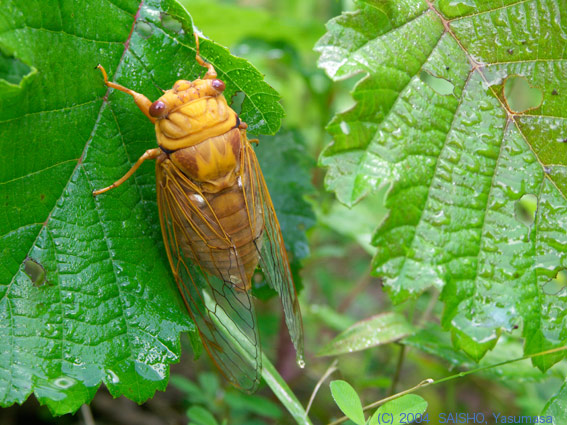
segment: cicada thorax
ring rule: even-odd
[[[165,115],[156,121],[156,133],[158,144],[168,150],[175,150],[201,143],[211,137],[221,135],[238,126],[238,116],[228,105],[223,95],[212,87],[210,80],[197,80],[193,82],[179,81],[159,99],[153,105],[164,105],[160,113]],[[202,86],[201,82],[208,82],[208,86]]]
[[[205,81],[209,85],[201,85],[202,79],[191,82],[179,82],[155,103],[162,102],[171,112],[156,122],[156,131],[159,145],[167,155],[157,165],[162,168],[163,182],[157,182],[175,192],[175,199],[187,199],[191,202],[179,202],[176,209],[186,219],[175,220],[176,232],[180,240],[176,241],[185,255],[193,260],[209,273],[242,290],[249,290],[251,278],[259,261],[260,243],[264,226],[262,208],[257,187],[253,187],[253,180],[249,174],[249,168],[243,166],[244,152],[248,143],[245,130],[240,128],[237,115],[227,104],[223,94],[211,92],[211,81]],[[180,225],[187,222],[186,218],[190,218],[190,224]]]

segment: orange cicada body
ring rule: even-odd
[[[257,266],[261,266],[267,281],[280,295],[288,328],[297,352],[298,363],[303,363],[303,335],[301,314],[278,221],[257,159],[246,134],[247,126],[229,106],[223,94],[225,83],[218,79],[214,67],[200,58],[198,40],[196,35],[197,61],[208,70],[203,78],[192,81],[179,80],[154,103],[142,95],[110,81],[101,65],[106,86],[131,94],[138,107],[155,125],[158,148],[148,150],[123,177],[110,186],[92,193],[97,195],[118,186],[130,177],[145,160],[156,159],[157,197],[162,233],[173,276],[188,312],[198,327],[205,348],[221,372],[235,385],[247,391],[255,391],[261,376],[261,355],[257,325],[251,293],[251,278]]]

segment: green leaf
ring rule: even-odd
[[[0,406],[22,403],[32,393],[55,414],[71,413],[90,401],[102,382],[115,397],[122,395],[141,403],[166,386],[170,363],[180,360],[179,333],[190,330],[193,344],[199,339],[195,329],[179,299],[164,250],[157,213],[153,164],[144,164],[133,177],[117,189],[95,199],[91,191],[106,186],[123,175],[146,149],[156,146],[154,128],[126,94],[106,89],[95,65],[102,63],[112,80],[155,99],[179,78],[193,79],[203,74],[203,68],[196,63],[192,22],[186,10],[173,0],[120,1],[117,5],[110,3],[44,1],[41,6],[21,0],[10,0],[0,8],[0,49],[5,57],[16,59],[28,68],[12,66],[12,72],[0,73],[0,145],[0,196],[3,213],[0,218],[0,337],[5,347],[0,352]],[[226,85],[227,96],[238,91],[245,93],[240,115],[252,132],[273,134],[279,127],[283,112],[276,92],[264,82],[259,72],[244,60],[231,56],[226,49],[204,39],[201,45],[202,56],[213,64]],[[26,265],[30,260],[44,270],[47,284],[35,286],[26,273]],[[5,82],[7,74],[22,76],[18,85]]]
[[[315,216],[311,207],[303,197],[314,192],[310,172],[314,165],[313,161],[306,151],[304,143],[299,133],[291,131],[283,131],[272,137],[263,136],[255,150],[261,166],[277,215],[286,247],[293,256],[289,261],[299,261],[309,255],[309,248],[305,232],[315,224]]]
[[[475,363],[453,347],[447,333],[442,331],[441,326],[430,324],[425,328],[420,330],[416,333],[404,339],[403,344],[416,348],[424,352],[438,357],[448,362],[453,367],[459,366],[464,368],[471,369],[475,367]]]
[[[196,425],[218,425],[218,423],[214,417],[209,411],[204,408],[200,406],[191,406],[187,411],[187,415],[192,422],[189,423]]]
[[[553,396],[546,405],[542,411],[541,415],[546,416],[551,416],[554,425],[564,424],[567,420],[567,382],[563,384],[558,393]]]
[[[377,409],[370,419],[368,425],[377,425],[380,423],[387,423],[393,425],[412,423],[428,423],[423,415],[427,408],[428,404],[422,397],[414,394],[408,394],[386,403]]]
[[[356,323],[340,334],[322,348],[318,355],[323,356],[338,355],[367,349],[376,346],[396,341],[405,337],[415,332],[412,326],[402,314],[391,312],[376,315]]]
[[[18,59],[12,56],[7,55],[2,51],[0,45],[0,84],[4,85],[4,91],[9,85],[13,89],[20,88],[18,87],[26,76],[32,72],[31,68],[26,64],[22,62]]]
[[[439,325],[430,324],[425,328],[404,339],[403,344],[416,348],[424,352],[438,357],[448,362],[452,368],[457,367],[462,370],[470,370],[478,367],[490,366],[523,357],[523,341],[518,336],[506,335],[499,340],[494,350],[490,352],[477,364],[452,346],[449,335],[441,329]],[[550,376],[532,367],[530,360],[526,359],[509,363],[483,370],[480,374],[498,381],[507,380],[512,383],[531,382],[540,381]]]
[[[346,416],[358,425],[365,425],[365,420],[361,402],[359,397],[353,387],[345,381],[339,380],[333,380],[330,384],[331,393],[336,404]]]
[[[390,185],[385,206],[391,211],[374,235],[373,244],[378,249],[373,262],[375,274],[381,277],[394,302],[399,303],[432,287],[440,288],[445,305],[443,326],[453,331],[455,344],[478,360],[493,347],[500,334],[522,324],[526,355],[567,344],[567,295],[549,295],[541,288],[567,266],[567,125],[565,104],[567,96],[564,23],[567,10],[566,2],[537,0],[468,2],[408,0],[358,0],[357,10],[333,19],[327,25],[328,33],[318,42],[319,64],[335,81],[363,73],[352,93],[356,106],[334,117],[327,127],[334,140],[321,155],[321,163],[329,167],[325,182],[347,206],[385,185]],[[538,197],[534,220],[518,218],[518,202],[526,195]],[[532,359],[543,371],[565,356],[564,352]],[[505,88],[512,76],[526,80]]]

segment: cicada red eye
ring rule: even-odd
[[[220,92],[223,92],[225,89],[225,84],[222,80],[216,79],[211,82],[213,88]]]
[[[156,100],[150,107],[149,110],[149,114],[153,117],[159,118],[164,116],[167,112],[167,110],[166,106],[164,102],[160,100]]]

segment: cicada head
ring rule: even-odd
[[[207,79],[185,80],[179,80],[157,100],[152,104],[149,110],[150,115],[156,118],[156,132],[159,145],[168,150],[175,150],[195,145],[208,138],[223,134],[237,126],[237,115],[228,105],[224,96],[225,84],[221,79]]]

